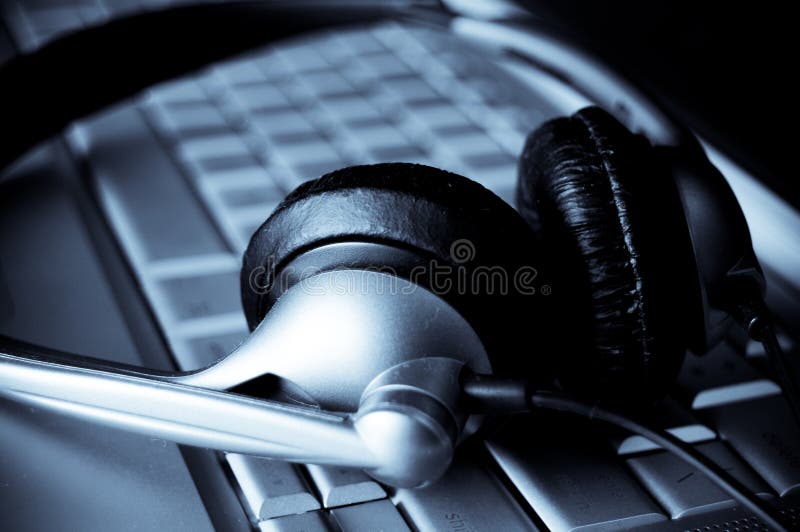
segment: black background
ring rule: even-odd
[[[620,69],[659,97],[680,119],[721,148],[800,209],[796,161],[798,157],[796,113],[794,107],[797,96],[796,82],[798,62],[797,46],[798,22],[791,3],[753,2],[697,2],[654,0],[631,0],[582,2],[577,0],[545,1],[527,1],[534,13],[542,14],[602,58]]]

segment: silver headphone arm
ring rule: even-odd
[[[453,359],[419,359],[390,369],[365,391],[361,406],[355,414],[331,413],[307,406],[294,405],[186,385],[179,382],[180,378],[136,376],[106,368],[102,370],[0,353],[0,395],[17,402],[116,428],[183,444],[294,462],[360,468],[379,481],[398,487],[418,487],[438,479],[449,466],[462,425],[452,417],[459,395],[458,381],[463,364]],[[441,392],[434,398],[426,386],[413,386],[410,381],[418,381],[421,373]],[[441,383],[456,384],[444,391]]]
[[[312,407],[297,406],[225,392],[189,386],[179,383],[180,377],[153,376],[134,376],[106,368],[102,370],[0,353],[0,394],[17,401],[116,427],[186,444],[270,457],[297,462],[334,463],[364,468],[377,467],[377,463],[356,432],[349,416],[324,413]]]

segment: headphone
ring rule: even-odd
[[[582,54],[534,28],[505,24],[501,35],[495,22],[468,19],[443,9],[433,15],[429,5],[393,4],[303,11],[298,6],[238,3],[178,8],[126,18],[64,38],[0,67],[0,103],[16,136],[2,150],[1,164],[8,164],[36,142],[50,136],[76,118],[156,82],[264,42],[331,25],[394,18],[423,18],[560,73],[603,105],[623,101],[624,116],[637,134],[600,107],[587,107],[569,116],[549,121],[528,136],[520,158],[515,210],[482,186],[462,176],[423,165],[391,163],[344,168],[301,185],[288,196],[253,234],[242,261],[240,298],[252,334],[236,351],[209,367],[192,372],[165,373],[68,355],[4,338],[0,353],[0,394],[19,401],[179,442],[293,461],[360,467],[382,482],[409,488],[435,481],[447,469],[456,444],[479,429],[483,415],[541,408],[562,410],[617,424],[647,437],[690,462],[772,526],[782,529],[775,510],[701,455],[669,434],[651,429],[597,403],[628,409],[664,396],[674,382],[688,348],[700,354],[719,342],[736,321],[755,339],[763,341],[797,415],[796,383],[787,377],[762,297],[765,284],[744,217],[725,179],[708,160],[696,139],[641,93]],[[67,57],[72,70],[76,53],[125,42],[133,36],[149,35],[149,46],[163,57],[159,65],[111,64],[113,83],[94,84],[96,54],[88,54],[70,83],[81,83],[80,97],[69,105],[23,95],[50,85]],[[267,34],[254,38],[244,30],[220,47],[199,45],[184,57],[162,44],[178,19],[183,22],[185,49],[204,41],[207,28],[265,27]],[[49,106],[39,122],[27,120],[29,100]]]

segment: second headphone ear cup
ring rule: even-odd
[[[539,235],[557,268],[559,285],[564,289],[561,302],[572,317],[563,336],[575,340],[560,359],[559,378],[567,386],[601,397],[657,397],[664,394],[676,377],[686,350],[686,317],[694,300],[690,272],[691,258],[686,227],[677,193],[666,169],[657,167],[646,139],[632,134],[611,116],[598,108],[586,108],[570,117],[549,121],[528,138],[520,164],[517,197],[520,213]]]

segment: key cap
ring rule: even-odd
[[[211,135],[183,141],[180,145],[180,151],[185,158],[190,161],[199,161],[211,159],[215,159],[241,157],[245,157],[251,155],[249,149],[241,137],[235,134],[231,133],[229,134],[223,134]]]
[[[672,399],[665,399],[654,407],[649,417],[654,420],[659,428],[666,430],[675,436],[688,443],[698,443],[713,440],[716,436],[715,432],[700,422],[687,410]],[[633,435],[625,431],[612,431],[610,438],[612,445],[619,455],[633,454],[658,449],[658,446],[642,436]]]
[[[356,122],[372,120],[376,121],[381,119],[381,115],[375,107],[367,100],[358,95],[340,95],[333,97],[328,97],[322,103],[325,108],[344,122]]]
[[[305,513],[277,518],[259,522],[259,530],[262,532],[332,532],[333,529],[320,511],[313,511]]]
[[[406,77],[393,79],[386,82],[384,86],[392,90],[400,99],[409,104],[414,104],[418,102],[441,100],[441,96],[424,80],[415,75]]]
[[[318,162],[336,160],[340,156],[332,145],[325,140],[312,138],[304,142],[298,142],[282,146],[280,150],[280,155],[291,165],[297,167],[313,162]]]
[[[800,430],[795,422],[788,405],[782,396],[773,396],[725,405],[701,412],[717,430],[721,436],[781,496],[786,496],[800,491]]]
[[[165,105],[159,114],[157,122],[160,127],[165,127],[179,136],[187,136],[193,134],[224,131],[228,129],[227,122],[218,109],[207,103],[200,103],[188,105]]]
[[[246,85],[265,81],[264,73],[260,70],[255,62],[249,59],[228,61],[216,67],[215,71],[228,82],[235,85],[241,84]]]
[[[254,515],[260,520],[290,515],[319,509],[320,505],[294,466],[290,463],[235,454],[227,454],[226,458],[240,486],[246,500]]]
[[[213,172],[206,172],[200,173],[195,176],[207,187],[211,189],[216,193],[230,189],[244,188],[249,187],[270,185],[274,184],[268,172],[260,164],[251,166],[224,170]]]
[[[286,109],[290,107],[289,99],[276,87],[270,84],[266,83],[265,84],[249,85],[245,87],[240,87],[231,92],[235,98],[239,100],[249,111],[256,111]]]
[[[271,137],[282,137],[286,135],[294,135],[305,134],[312,135],[316,133],[316,128],[299,112],[293,109],[282,109],[265,112],[261,112],[251,115],[250,119],[258,130],[264,134]]]
[[[410,532],[409,528],[398,511],[389,500],[371,502],[333,509],[332,514],[343,531],[352,532]]]
[[[284,198],[284,193],[275,185],[271,181],[265,180],[262,184],[242,187],[231,188],[222,192],[223,198],[226,204],[232,207],[244,207],[258,205],[264,205],[275,206]]]
[[[303,81],[306,85],[317,97],[322,98],[340,95],[351,95],[354,91],[353,87],[338,73],[325,71],[325,72],[308,73],[302,77]]]
[[[101,203],[115,230],[135,265],[141,265],[153,260],[228,252],[224,245],[183,178],[156,140],[140,113],[134,108],[126,107],[91,120],[85,130],[87,158],[97,179]]]
[[[486,153],[489,156],[502,153],[499,146],[495,142],[483,129],[469,129],[457,134],[449,136],[447,140],[452,146],[454,150],[466,157],[479,157]],[[487,167],[492,165],[482,165],[482,167]]]
[[[406,162],[412,162],[422,164],[430,164],[426,159],[427,155],[423,150],[416,146],[407,145],[405,146],[397,146],[374,149],[371,152],[377,160],[386,160]]]
[[[294,166],[295,173],[298,183],[311,179],[315,179],[325,174],[348,166],[346,162],[337,156],[337,157],[328,160],[298,164]]]
[[[340,46],[344,46],[348,47],[358,54],[368,54],[372,53],[385,52],[386,48],[370,34],[361,30],[352,30],[350,31],[337,32],[335,39],[339,42],[335,43]]]
[[[639,479],[674,519],[734,506],[735,501],[701,473],[670,453],[659,452],[657,453],[628,459],[627,463]],[[754,492],[765,497],[772,496],[768,486],[744,463],[737,457],[721,441],[714,441],[695,446],[698,450]]]
[[[733,349],[727,342],[723,342],[702,357],[688,353],[678,378],[676,397],[688,406],[694,409],[706,408],[718,405],[780,393],[780,388],[773,382],[767,379],[745,360],[744,356]]]
[[[500,167],[507,167],[515,163],[514,157],[504,152],[495,144],[490,148],[494,151],[473,155],[467,155],[463,157],[464,162],[478,171],[491,168]]]
[[[457,458],[443,478],[426,488],[410,490],[398,490],[392,499],[400,508],[417,530],[446,530],[480,532],[492,532],[501,531],[508,532],[537,530],[534,524],[497,478],[479,463],[480,458],[462,452]]]
[[[459,109],[449,103],[421,106],[416,107],[417,112],[415,118],[440,134],[443,142],[448,142],[449,135],[454,134],[461,134],[472,133],[481,130],[477,126],[472,123]]]
[[[179,321],[240,311],[238,272],[225,272],[206,275],[168,279],[160,281],[158,285],[164,296],[172,316]]]
[[[315,465],[308,465],[307,468],[322,497],[323,505],[328,508],[384,498],[386,494],[382,487],[358,469],[339,467],[326,467]]]
[[[208,103],[208,96],[199,84],[192,80],[181,80],[162,84],[151,90],[152,95],[154,99],[160,102],[173,104],[204,103]]]
[[[375,75],[385,78],[407,75],[410,71],[409,67],[407,66],[392,53],[376,53],[361,57],[367,68],[371,70]]]
[[[548,527],[554,531],[621,529],[657,523],[666,519],[650,496],[639,486],[612,452],[604,448],[603,442],[590,434],[594,427],[585,424],[569,426],[562,420],[547,421],[536,418],[536,438],[526,434],[525,427],[510,431],[486,444],[502,469]],[[517,423],[524,424],[534,422],[522,417]]]
[[[77,30],[83,26],[83,22],[81,20],[77,10],[71,7],[53,7],[46,9],[29,10],[27,14],[29,23],[37,37],[45,40],[59,33]]]
[[[364,146],[368,150],[374,150],[402,146],[406,146],[412,143],[396,128],[388,123],[382,123],[369,126],[360,127],[350,131]]]
[[[276,55],[283,59],[290,68],[299,73],[311,72],[330,69],[331,65],[322,57],[317,49],[312,44],[304,43],[285,45],[277,49]]]

